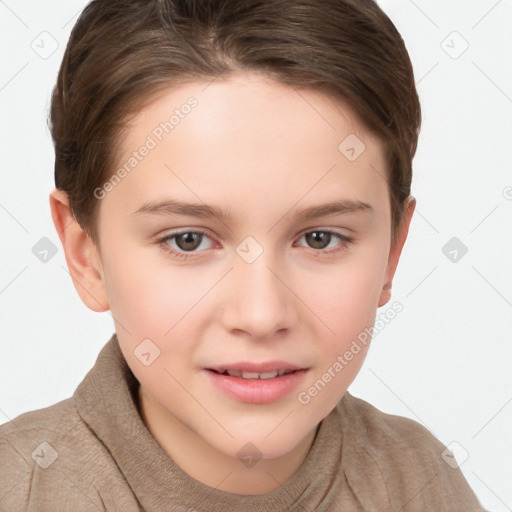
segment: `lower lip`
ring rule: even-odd
[[[298,370],[289,374],[269,379],[245,379],[217,373],[210,370],[204,370],[215,386],[229,396],[239,401],[255,404],[262,404],[274,402],[284,397],[296,389],[303,380],[307,370]]]

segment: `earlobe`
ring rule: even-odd
[[[391,292],[392,287],[391,283],[386,283],[383,287],[381,293],[378,304],[378,308],[379,307],[383,306],[388,303],[391,297],[392,290]]]
[[[402,225],[392,245],[391,245],[385,277],[385,279],[377,307],[380,307],[388,303],[391,297],[392,282],[398,263],[401,253],[407,237],[410,224],[416,205],[416,201],[413,196],[409,196],[404,205],[404,216]]]
[[[54,189],[49,196],[52,218],[64,251],[68,268],[72,278],[74,286],[85,305],[92,310],[98,312],[103,312],[109,309],[100,255],[98,249],[85,230],[79,225],[74,216],[69,205],[69,201],[66,193],[58,189]]]

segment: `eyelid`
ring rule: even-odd
[[[300,233],[296,236],[303,236],[308,233],[320,231],[318,232],[326,232],[344,237],[349,238],[349,235],[345,235],[342,231],[339,231],[341,228],[326,227],[320,226],[315,226],[311,228],[307,228],[299,232]],[[347,228],[343,228],[347,230],[348,231],[354,231]]]

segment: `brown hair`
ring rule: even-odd
[[[73,28],[63,59],[51,103],[50,126],[55,147],[55,186],[67,193],[74,216],[96,243],[98,202],[93,192],[113,174],[122,126],[129,114],[134,113],[148,97],[172,84],[204,79],[208,80],[237,71],[259,71],[285,84],[314,89],[349,102],[365,126],[384,141],[388,165],[388,178],[394,238],[403,218],[405,201],[410,193],[412,166],[421,123],[421,111],[410,60],[402,38],[391,21],[373,0],[94,0],[86,6]]]

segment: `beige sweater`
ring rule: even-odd
[[[181,470],[154,439],[139,417],[136,400],[138,383],[125,362],[114,334],[101,351],[95,364],[71,397],[50,407],[25,413],[0,427],[0,508],[2,512],[20,511],[57,512],[113,511],[218,512],[242,511],[257,512],[287,511],[308,512],[397,511],[406,512],[482,512],[482,508],[459,469],[454,469],[440,456],[445,447],[421,425],[409,419],[382,413],[369,404],[346,393],[335,409],[322,421],[314,442],[303,464],[291,479],[275,491],[262,495],[244,496],[221,491],[200,483]]]

